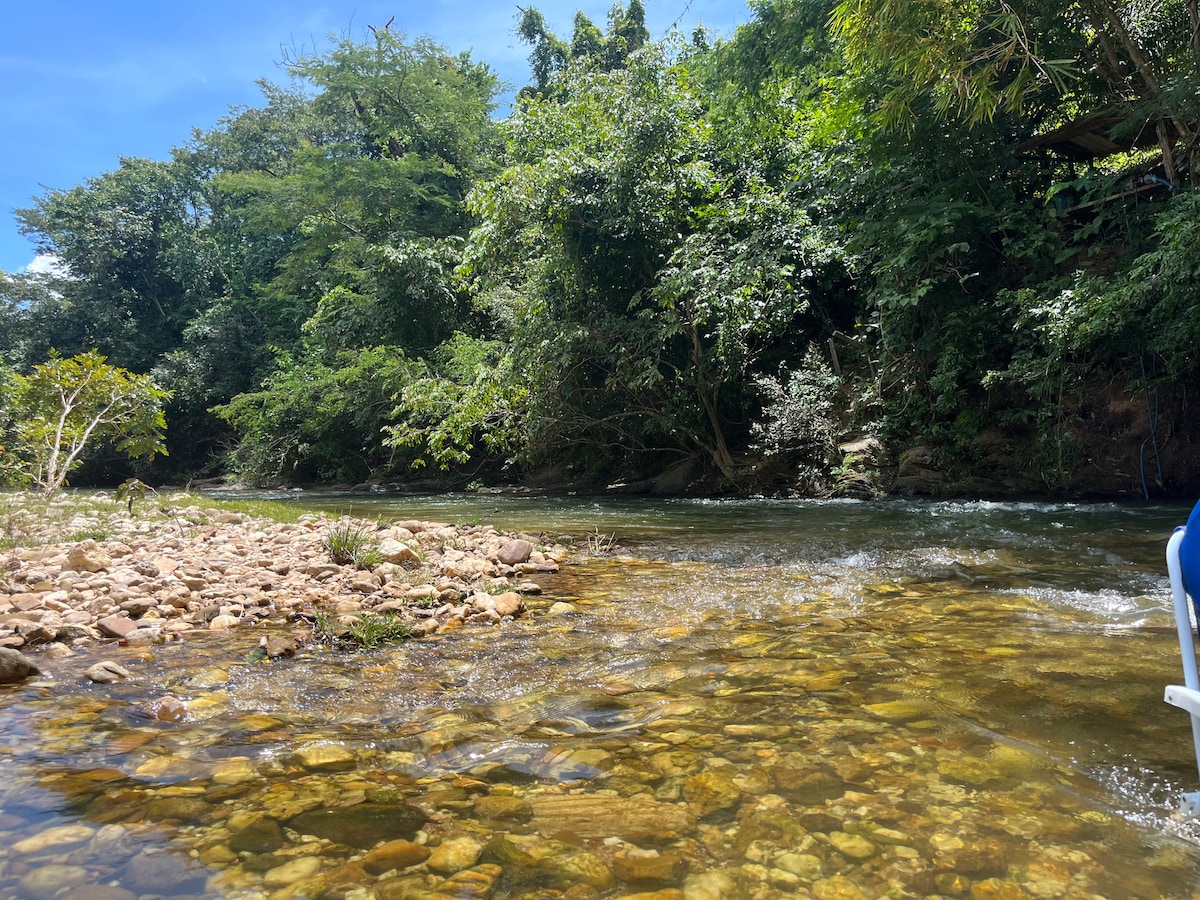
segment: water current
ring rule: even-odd
[[[1176,814],[1180,794],[1200,788],[1187,716],[1162,702],[1163,686],[1182,679],[1162,552],[1189,509],[1169,504],[605,500],[497,495],[352,497],[308,494],[288,499],[307,508],[377,518],[477,521],[578,547],[557,574],[543,576],[528,617],[497,627],[472,627],[370,653],[310,652],[271,665],[249,662],[258,634],[232,633],[125,651],[144,674],[137,682],[100,688],[77,676],[95,658],[60,660],[53,679],[0,689],[0,747],[7,757],[0,792],[0,897],[169,897],[616,897],[648,892],[657,897],[1191,897],[1200,892],[1200,825]],[[175,723],[147,719],[146,697],[165,686],[187,701],[188,715]]]

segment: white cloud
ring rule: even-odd
[[[39,254],[27,265],[22,269],[22,273],[35,275],[44,274],[62,277],[67,277],[69,273],[66,266],[62,263],[60,259],[52,254]]]

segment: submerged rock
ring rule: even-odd
[[[270,853],[282,847],[284,839],[282,829],[276,820],[264,816],[257,819],[230,837],[228,847],[236,853],[247,852],[255,854]]]
[[[734,779],[733,773],[724,769],[720,769],[701,773],[688,779],[683,785],[683,796],[699,817],[704,818],[736,807],[741,800],[741,792]]]
[[[21,897],[27,897],[31,900],[53,900],[66,888],[74,888],[83,885],[89,878],[88,869],[77,865],[52,864],[31,869],[20,878],[17,884]]]
[[[152,853],[146,852],[133,857],[127,866],[121,882],[125,887],[136,892],[160,895],[185,894],[204,890],[208,872],[176,856],[166,853]]]
[[[684,805],[642,799],[595,795],[552,795],[531,798],[534,814],[531,824],[543,835],[552,836],[558,833],[568,833],[583,838],[603,838],[617,837],[637,845],[669,842],[692,832],[695,827],[695,819]]]
[[[346,771],[354,769],[357,764],[356,756],[349,750],[340,744],[325,743],[303,746],[295,752],[295,760],[299,765],[311,771]]]
[[[392,870],[401,870],[421,863],[430,857],[430,849],[420,844],[408,840],[398,839],[383,843],[370,851],[362,862],[365,871],[374,875],[381,875]]]
[[[428,819],[420,809],[404,803],[362,803],[355,806],[340,808],[324,808],[303,813],[289,820],[287,826],[300,833],[339,842],[366,850],[383,841],[399,839],[411,840]]]
[[[444,875],[449,875],[473,867],[479,859],[482,851],[481,845],[472,838],[464,837],[445,841],[433,849],[425,863],[431,871]]]

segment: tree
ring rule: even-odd
[[[1178,187],[1181,172],[1194,167],[1197,121],[1196,88],[1200,80],[1200,7],[1192,0],[1176,0],[1146,5],[1113,0],[1054,0],[1035,3],[1011,0],[842,0],[831,16],[851,67],[870,75],[880,90],[879,111],[885,124],[909,126],[927,102],[939,116],[957,115],[973,123],[988,120],[1001,112],[1020,112],[1032,103],[1050,120],[1103,110],[1120,109],[1134,131],[1145,129],[1156,135],[1168,179]]]
[[[23,459],[25,474],[50,497],[64,486],[71,471],[81,462],[84,451],[102,439],[112,442],[119,451],[132,458],[167,453],[163,441],[166,424],[162,408],[170,393],[157,387],[149,376],[137,375],[125,369],[108,365],[104,356],[92,351],[69,358],[54,355],[27,375],[9,376],[11,405],[14,410],[16,451]]]
[[[398,347],[374,347],[357,350],[343,350],[331,356],[315,353],[296,358],[281,352],[274,371],[263,382],[260,390],[242,393],[213,410],[239,433],[240,441],[228,460],[233,470],[245,480],[256,482],[287,480],[340,480],[355,483],[406,465],[409,459],[394,460],[395,451],[382,445],[381,430],[392,421],[393,398],[410,382],[417,367]]]
[[[196,407],[213,410],[239,434],[231,462],[246,478],[363,478],[388,469],[395,452],[382,446],[380,428],[411,363],[460,331],[477,327],[469,304],[452,277],[469,223],[463,199],[477,174],[493,165],[496,128],[490,116],[498,81],[487,67],[424,38],[413,41],[382,27],[362,41],[341,40],[328,52],[287,59],[293,90],[264,85],[268,108],[242,111],[199,139],[196,152],[211,169],[217,243],[230,257],[229,293],[190,321],[183,346],[161,365]]]
[[[80,331],[64,307],[61,279],[51,274],[11,274],[0,271],[0,360],[20,371],[27,371],[35,362],[45,359],[53,347],[74,347],[80,337]]]
[[[0,487],[19,484],[23,481],[22,460],[16,450],[15,442],[17,423],[16,419],[15,398],[16,372],[0,358]]]
[[[608,31],[606,35],[580,10],[574,18],[572,39],[569,43],[549,30],[544,18],[536,7],[524,8],[517,29],[518,36],[532,48],[529,58],[534,83],[522,89],[519,95],[522,99],[531,99],[539,95],[549,97],[553,94],[555,80],[563,75],[572,63],[608,71],[625,67],[632,55],[647,43],[650,36],[645,24],[645,11],[641,0],[630,0],[628,7],[618,1],[610,10],[608,16]]]
[[[69,190],[49,190],[30,208],[17,211],[23,233],[35,237],[39,251],[56,256],[68,274],[55,285],[65,301],[59,307],[68,343],[61,340],[54,345],[62,352],[82,352],[97,347],[116,363],[144,373],[162,353],[176,346],[189,319],[221,291],[221,277],[202,232],[209,208],[194,174],[185,161],[162,162],[123,157],[119,168]]]
[[[646,48],[630,57],[626,66],[607,71],[577,60],[558,81],[558,96],[532,98],[507,123],[510,168],[476,190],[472,206],[480,218],[461,269],[483,296],[510,297],[516,328],[513,343],[528,390],[530,434],[536,452],[560,458],[568,446],[597,467],[654,466],[656,457],[695,456],[710,463],[731,481],[736,478],[731,435],[744,439],[753,392],[747,376],[781,345],[810,308],[811,289],[834,260],[805,211],[787,198],[788,167],[754,153],[725,155],[725,147],[749,147],[722,132],[746,128],[709,115],[692,63],[668,60],[659,49]],[[769,154],[786,158],[787,140],[776,139]]]

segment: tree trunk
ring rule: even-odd
[[[715,463],[725,477],[731,481],[736,481],[734,470],[734,462],[728,448],[719,415],[716,399],[719,388],[719,382],[714,386],[704,360],[703,349],[697,328],[694,324],[688,324],[692,347],[693,365],[695,369],[699,396],[709,422],[712,441],[712,445],[709,449]]]

